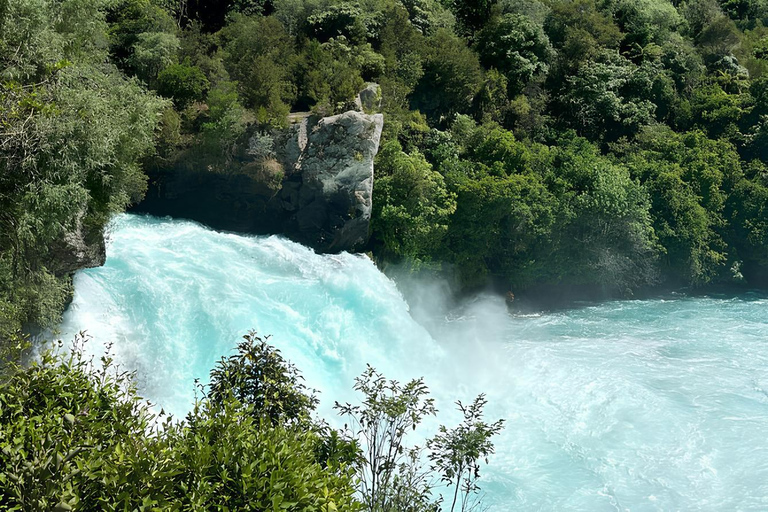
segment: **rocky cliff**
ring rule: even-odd
[[[46,258],[46,267],[57,276],[68,276],[81,269],[102,266],[106,258],[106,251],[104,235],[101,230],[87,230],[84,225],[85,210],[78,213],[73,229],[67,231],[49,247],[49,253]]]
[[[257,234],[281,234],[321,252],[355,251],[361,248],[367,240],[370,217],[373,180],[373,161],[378,149],[383,123],[383,116],[350,111],[335,116],[322,118],[313,116],[301,118],[289,128],[271,133],[250,132],[235,152],[235,159],[224,173],[202,168],[176,168],[150,172],[150,187],[146,197],[134,210],[148,213],[193,219],[216,229]]]

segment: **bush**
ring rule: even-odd
[[[295,378],[275,350],[251,333],[239,347],[238,355],[222,362],[218,368],[228,377],[222,379],[222,373],[213,373],[212,397],[198,401],[184,423],[175,423],[161,412],[158,417],[137,394],[132,374],[118,370],[107,353],[96,366],[84,358],[81,350],[86,338],[81,334],[68,354],[48,351],[25,368],[18,363],[18,351],[0,353],[4,366],[0,375],[0,510],[209,510],[214,509],[355,511],[361,508],[354,496],[352,469],[343,456],[352,445],[338,440],[330,444],[314,429],[295,428],[290,422],[277,422],[269,418],[285,418],[314,406],[300,386],[294,390]],[[238,363],[249,361],[244,368],[255,371],[251,356],[269,365],[269,371],[259,374],[252,383]],[[275,386],[265,383],[275,377],[280,383]],[[322,463],[317,460],[320,453],[327,455]],[[254,403],[237,401],[235,395]],[[295,402],[296,408],[283,407]]]
[[[201,70],[195,66],[191,66],[186,62],[182,64],[172,64],[159,73],[158,78],[158,92],[165,97],[172,98],[177,108],[182,109],[193,102],[202,100],[208,89],[209,84],[207,79]]]
[[[495,451],[492,439],[503,427],[503,419],[489,424],[483,421],[483,409],[487,402],[483,394],[478,396],[470,406],[464,406],[459,400],[457,404],[464,417],[463,423],[452,430],[441,426],[437,435],[426,442],[426,448],[417,446],[409,447],[406,438],[425,418],[438,414],[435,404],[423,379],[414,379],[403,385],[393,380],[388,380],[369,365],[365,372],[356,379],[355,389],[365,395],[361,405],[335,403],[335,407],[341,415],[349,419],[348,437],[361,443],[363,455],[358,464],[357,484],[366,510],[372,512],[436,512],[440,510],[445,497],[435,492],[438,477],[450,487],[451,512],[456,510],[457,498],[461,497],[458,510],[466,512],[482,505],[477,481],[480,475],[480,460],[485,459]],[[432,464],[428,469],[424,459],[425,454]]]
[[[301,382],[302,378],[296,367],[284,360],[279,351],[267,343],[265,338],[259,337],[254,331],[245,336],[237,348],[237,353],[227,358],[222,358],[211,372],[211,381],[208,398],[212,405],[222,406],[230,399],[235,399],[241,403],[251,406],[254,413],[274,425],[281,424],[306,423],[317,406],[318,398]]]

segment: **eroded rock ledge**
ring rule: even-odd
[[[150,187],[145,200],[136,207],[134,211],[192,219],[208,225],[215,229],[256,234],[282,234],[293,240],[309,246],[320,252],[358,251],[367,241],[370,218],[373,181],[373,161],[378,149],[383,123],[382,114],[370,115],[353,111],[334,116],[322,118],[311,116],[302,119],[287,129],[270,134],[250,133],[246,144],[238,150],[230,170],[217,172],[202,168],[177,168],[150,173]]]

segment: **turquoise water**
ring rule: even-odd
[[[441,283],[399,283],[409,291],[410,308],[394,283],[378,271],[366,257],[354,255],[323,256],[278,237],[247,237],[213,232],[191,222],[126,215],[117,217],[111,227],[106,266],[77,273],[74,299],[61,325],[64,338],[84,328],[94,337],[88,349],[98,354],[106,342],[114,342],[113,353],[124,367],[137,370],[140,390],[157,405],[181,417],[193,399],[195,378],[205,379],[216,358],[229,353],[239,337],[250,329],[273,335],[272,340],[303,372],[309,385],[321,391],[321,413],[331,419],[333,400],[353,400],[352,382],[369,362],[391,378],[426,377],[441,410],[438,422],[457,423],[453,400],[470,401],[479,391],[489,394],[488,418],[504,417],[507,422],[489,466],[484,468],[483,486],[492,511],[519,510],[649,511],[654,510],[768,510],[768,297],[760,295],[612,302],[535,315],[510,317],[501,298],[481,295],[457,308],[447,306]],[[430,421],[422,435],[428,435],[438,424]]]

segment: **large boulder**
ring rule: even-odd
[[[284,224],[283,230],[284,234],[321,252],[351,251],[362,246],[367,240],[372,205],[373,161],[378,149],[383,123],[383,115],[369,115],[351,111],[339,115],[318,119],[308,118],[303,121],[295,132],[299,153],[295,161],[286,161],[284,165],[293,166],[292,173],[288,175],[281,194],[282,207],[291,214]]]

